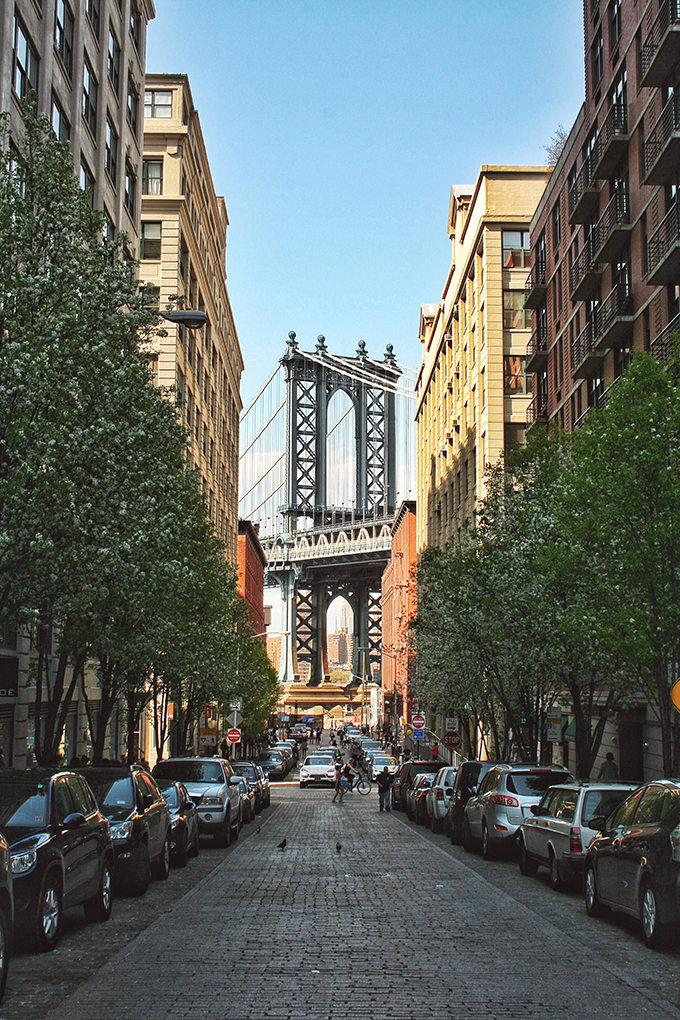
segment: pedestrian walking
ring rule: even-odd
[[[607,752],[605,761],[601,767],[597,778],[605,781],[616,780],[619,778],[619,771],[612,752]]]
[[[439,752],[439,745],[436,741],[431,748],[432,759],[435,760],[438,758]]]
[[[379,799],[379,811],[390,811],[390,791],[393,779],[389,772],[388,768],[386,765],[378,775],[377,780]]]
[[[343,778],[342,773],[342,767],[340,762],[336,762],[335,771],[335,792],[331,802],[335,802],[339,795],[340,802],[341,802],[345,792],[342,783]]]

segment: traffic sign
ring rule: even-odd
[[[444,746],[448,749],[454,751],[460,747],[462,739],[460,733],[454,730],[451,730],[446,732],[443,738]]]
[[[414,728],[412,732],[412,736],[415,741],[424,741],[424,728]]]
[[[233,711],[227,716],[227,720],[231,727],[235,727],[239,726],[243,719],[242,715],[237,711]]]
[[[671,700],[674,707],[676,711],[680,712],[680,680],[675,682],[671,689]]]
[[[414,714],[411,719],[411,723],[414,729],[424,729],[426,721],[424,715],[420,714]]]
[[[241,730],[237,728],[232,728],[227,733],[227,739],[233,744],[239,743],[241,739]]]
[[[242,709],[243,705],[243,698],[240,696],[234,696],[230,698],[229,704],[231,709],[238,712]]]
[[[445,732],[455,730],[456,724],[456,717],[446,717],[445,724]]]

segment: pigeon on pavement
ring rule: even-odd
[[[284,838],[281,843],[277,844],[277,848],[282,851],[285,850],[286,846],[287,846],[287,842],[286,838]]]
[[[339,842],[337,843],[336,844],[336,851],[339,853],[341,851],[342,847],[341,843]]]

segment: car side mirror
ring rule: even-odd
[[[230,776],[232,777],[229,777],[229,785],[232,786],[238,786],[239,784],[239,777],[234,776]]]
[[[600,832],[605,832],[607,829],[607,818],[603,815],[597,815],[590,818],[586,824],[588,828],[590,828]]]
[[[541,813],[540,809],[540,805],[535,804],[530,806],[530,810],[531,814],[537,816]]]
[[[145,810],[149,808],[154,804],[154,800],[151,794],[142,794],[141,799],[142,809]]]
[[[70,830],[77,829],[86,823],[85,816],[79,812],[73,812],[66,816],[62,824],[62,828]]]
[[[476,785],[472,787],[471,786],[470,792],[471,796],[472,796],[476,795],[479,791],[479,787],[480,786]]]

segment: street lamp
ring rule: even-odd
[[[174,310],[167,310],[159,313],[162,318],[179,325],[182,325],[190,329],[199,329],[206,325],[208,320],[206,313],[200,310],[188,309],[176,309]]]

